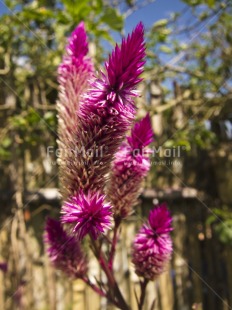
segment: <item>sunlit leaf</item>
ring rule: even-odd
[[[116,9],[109,7],[107,7],[104,11],[102,18],[101,16],[101,21],[105,23],[109,26],[114,30],[119,31],[121,31],[123,26],[123,19],[122,15],[120,15]]]

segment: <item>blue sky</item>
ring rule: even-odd
[[[4,4],[0,1],[0,15],[5,14],[3,13],[8,13],[9,12]]]
[[[182,1],[178,0],[156,0],[156,1],[152,3],[147,5],[146,7],[142,8],[135,12],[127,18],[125,26],[127,32],[131,31],[138,22],[141,21],[143,22],[145,26],[149,27],[150,26],[155,22],[160,19],[167,18],[171,12],[180,12],[185,6],[185,5]]]

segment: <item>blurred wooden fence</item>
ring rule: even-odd
[[[174,217],[174,225],[175,229],[173,233],[174,250],[172,262],[165,273],[155,282],[151,282],[147,288],[147,295],[144,310],[150,310],[155,299],[154,310],[187,310],[191,309],[220,310],[229,310],[232,306],[232,249],[221,244],[211,230],[204,222],[209,213],[207,208],[195,198],[196,192],[185,195],[173,192],[156,194],[152,191],[147,191],[143,197],[142,203],[137,212],[142,216],[147,214],[152,204],[152,200],[157,198],[168,201],[169,207]],[[100,298],[79,280],[72,283],[51,267],[47,258],[43,253],[43,248],[41,239],[46,211],[34,214],[27,222],[27,227],[16,227],[20,221],[20,213],[10,224],[5,223],[5,228],[0,231],[1,251],[0,262],[8,262],[8,272],[0,271],[0,309],[11,310],[15,309],[58,310],[94,310],[115,309],[107,304],[106,300]],[[139,290],[139,283],[129,259],[131,245],[134,235],[141,223],[135,216],[128,221],[122,226],[121,238],[117,248],[118,252],[115,262],[115,271],[123,293],[131,306],[132,310],[137,309],[135,296],[134,292]],[[97,277],[102,273],[95,260],[90,258],[90,275],[92,280]],[[25,239],[21,233],[25,228],[28,232]],[[49,209],[48,205],[44,210]]]

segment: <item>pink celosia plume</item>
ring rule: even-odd
[[[148,113],[141,121],[135,124],[129,137],[127,137],[127,141],[122,144],[115,156],[110,177],[110,180],[107,187],[107,196],[114,208],[114,213],[115,217],[124,218],[131,214],[133,211],[132,207],[137,203],[137,199],[142,189],[142,183],[150,168],[149,149],[147,147],[153,140],[153,133],[150,120]]]
[[[131,131],[131,136],[127,137],[127,140],[131,148],[134,149],[142,151],[143,149],[151,143],[153,142],[153,132],[151,124],[151,122],[149,114],[147,114],[141,121],[136,123]]]
[[[65,202],[62,208],[62,222],[68,224],[72,224],[73,228],[72,230],[74,234],[79,238],[77,239],[82,239],[85,235],[90,234],[93,239],[97,239],[99,235],[106,232],[110,228],[112,219],[111,205],[104,203],[105,196],[98,194],[100,193],[91,194],[89,191],[88,195],[81,193],[71,198]]]
[[[155,208],[149,213],[148,223],[144,224],[139,231],[135,237],[133,245],[132,260],[135,266],[135,270],[138,275],[143,277],[149,280],[153,280],[157,277],[164,271],[167,264],[171,257],[172,251],[172,241],[170,235],[172,219],[168,210],[165,203],[164,203]]]
[[[71,34],[68,40],[68,43],[66,47],[66,55],[64,55],[62,62],[58,69],[58,79],[60,84],[64,86],[70,81],[78,92],[80,90],[78,89],[83,87],[77,78],[81,78],[84,73],[85,77],[92,73],[93,69],[92,63],[89,57],[87,57],[88,49],[87,35],[86,34],[84,24],[82,21]],[[69,90],[70,89],[66,89],[68,94]]]
[[[56,268],[64,272],[64,273],[72,278],[80,278],[86,275],[87,269],[87,261],[81,249],[79,242],[75,236],[69,236],[64,230],[60,222],[54,219],[48,218],[45,229],[45,242],[48,244],[47,251],[51,261]]]
[[[59,97],[57,106],[58,110],[58,130],[59,138],[58,143],[60,152],[59,153],[60,175],[62,189],[62,193],[65,195],[67,183],[66,175],[67,171],[67,162],[74,159],[73,151],[76,147],[76,141],[78,118],[78,114],[79,104],[82,96],[86,90],[93,71],[93,66],[89,57],[87,57],[88,49],[87,37],[85,31],[84,24],[82,21],[72,33],[68,41],[66,48],[66,53],[58,69],[59,93]]]
[[[139,76],[143,71],[145,53],[144,30],[142,23],[139,23],[135,29],[127,38],[122,40],[121,46],[116,45],[114,50],[105,64],[105,73],[101,72],[100,76],[96,79],[92,85],[92,89],[88,100],[99,105],[99,103],[105,104],[109,107],[111,106],[119,112],[124,109],[123,104],[131,105],[132,111],[134,108],[133,102],[131,97],[136,96],[138,94],[134,87],[142,80]]]

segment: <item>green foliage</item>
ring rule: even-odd
[[[117,10],[113,8],[109,7],[107,7],[104,11],[104,13],[101,18],[101,21],[105,23],[112,29],[116,31],[121,31],[123,27],[123,16],[119,14]]]
[[[207,221],[207,225],[211,225],[213,229],[222,243],[227,244],[232,246],[232,213],[230,209],[229,211],[229,208],[225,206],[221,209],[216,208],[212,210],[213,214],[208,217]]]
[[[210,7],[213,7],[214,6],[216,1],[214,0],[184,0],[182,1],[188,4],[188,5],[195,6],[202,4],[206,4]]]
[[[183,146],[188,153],[196,148],[203,149],[209,149],[217,142],[217,138],[215,134],[211,131],[205,128],[204,124],[193,122],[187,129],[177,130],[175,135],[175,139],[168,139],[164,144],[164,146],[168,147],[172,147]]]
[[[16,143],[23,150],[28,147],[43,144],[45,141],[46,135],[45,133],[49,130],[54,133],[56,129],[56,116],[54,112],[46,112],[42,118],[39,113],[30,107],[28,110],[16,115],[9,117],[7,121],[7,126],[9,129],[3,137],[0,146],[1,149],[0,154],[5,159],[10,157],[10,151],[12,147]]]
[[[191,152],[196,148],[201,148],[209,149],[219,142],[214,133],[206,129],[203,124],[205,120],[212,120],[219,116],[224,107],[225,102],[229,100],[231,89],[231,74],[232,60],[231,56],[232,50],[232,25],[231,21],[232,7],[232,2],[220,1],[192,0],[186,0],[185,2],[188,6],[184,8],[183,13],[175,14],[171,14],[168,19],[161,19],[154,24],[148,34],[148,57],[147,76],[154,78],[157,84],[161,86],[163,95],[161,105],[161,110],[165,119],[165,124],[169,124],[166,131],[166,137],[162,137],[161,144],[164,140],[166,145],[184,145],[187,151]],[[178,109],[181,109],[178,122],[183,124],[175,125],[175,105],[168,105],[169,100],[176,100],[177,95],[181,97]],[[162,106],[163,104],[167,106],[166,111]],[[178,87],[173,89],[174,82]],[[185,21],[191,21],[189,24]],[[190,120],[193,119],[193,124]]]
[[[80,20],[84,18],[88,15],[89,15],[92,10],[91,6],[89,5],[89,1],[87,0],[82,0],[81,2],[77,0],[64,0],[63,2],[68,14],[70,14],[71,17],[72,15],[73,20]]]
[[[57,89],[57,68],[63,55],[67,36],[81,20],[85,21],[86,28],[90,35],[90,41],[94,43],[97,53],[95,61],[101,61],[105,51],[104,41],[113,42],[112,33],[122,31],[124,23],[124,17],[119,11],[101,0],[90,1],[86,0],[80,1],[76,0],[52,1],[42,0],[24,1],[6,0],[6,4],[13,13],[0,16],[1,27],[0,46],[0,69],[9,64],[9,69],[2,84],[4,95],[13,92],[17,99],[17,107],[13,109],[6,119],[1,115],[5,129],[0,130],[1,139],[0,148],[0,158],[5,160],[10,158],[16,145],[23,149],[46,143],[53,144],[56,138],[56,117],[54,107],[56,103]]]

